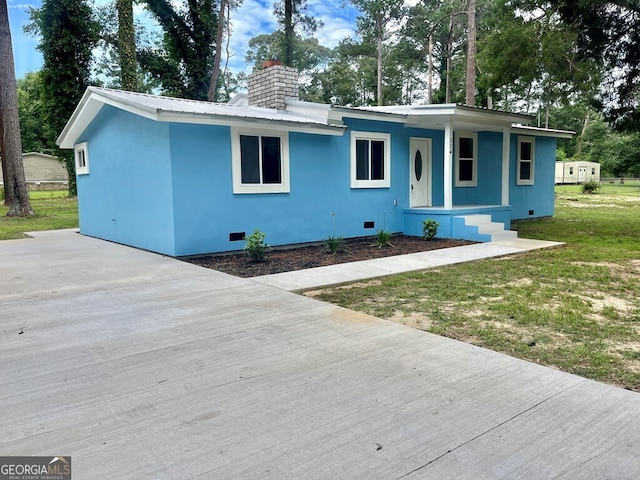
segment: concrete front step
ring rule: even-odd
[[[474,227],[477,229],[478,234],[490,236],[491,241],[511,240],[517,238],[517,232],[504,229],[504,224],[502,223],[492,221],[491,215],[483,214],[474,214],[472,215],[468,215],[462,216],[465,222],[465,226]]]

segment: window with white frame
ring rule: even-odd
[[[233,128],[231,132],[232,140],[232,161],[233,193],[286,193],[290,192],[289,177],[289,161],[288,132],[246,130]]]
[[[373,132],[351,132],[351,188],[386,188],[390,187],[390,134]]]
[[[455,187],[473,187],[477,186],[477,134],[467,134],[461,133],[457,135],[456,148],[455,167],[456,171],[455,182]]]
[[[75,163],[76,174],[79,175],[89,174],[89,161],[87,143],[83,142],[84,143],[77,144],[74,149]]]
[[[518,137],[517,162],[517,185],[534,185],[535,152],[535,142],[533,137]]]

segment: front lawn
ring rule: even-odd
[[[77,198],[70,198],[67,191],[32,191],[30,195],[32,207],[36,213],[35,217],[19,217],[9,218],[5,216],[7,210],[3,204],[0,210],[0,240],[23,238],[27,236],[23,232],[31,231],[52,230],[78,227],[78,217]]]
[[[436,333],[597,380],[613,383],[640,392],[640,195],[588,195],[566,192],[558,194],[554,218],[515,222],[513,226],[521,237],[567,242],[565,247],[390,277],[352,286],[334,288],[310,294],[320,299]]]

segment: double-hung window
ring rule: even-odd
[[[351,132],[351,188],[388,188],[390,185],[390,134],[373,132]]]
[[[87,143],[83,142],[76,145],[74,149],[75,162],[76,174],[79,175],[89,174],[89,163]]]
[[[530,137],[518,137],[517,162],[517,185],[534,185],[535,150],[534,138]]]
[[[477,186],[477,134],[461,134],[457,134],[456,149],[456,166],[455,187],[473,187]]]
[[[289,180],[289,161],[288,134],[283,132],[255,131],[232,129],[232,151],[233,193],[286,193],[290,191]]]

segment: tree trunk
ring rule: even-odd
[[[376,21],[377,51],[377,103],[380,107],[383,103],[383,95],[382,88],[383,90],[382,69],[383,31],[382,19],[379,15]]]
[[[214,102],[216,98],[217,86],[220,69],[222,53],[222,40],[226,22],[225,17],[225,11],[228,0],[220,0],[220,6],[218,16],[218,22],[216,36],[216,49],[214,57],[214,62],[208,94],[208,101]]]
[[[0,56],[4,64],[0,71],[0,154],[2,158],[5,199],[5,204],[8,208],[7,216],[29,216],[34,214],[30,204],[24,173],[17,99],[17,91],[13,53],[6,0],[0,0]]]
[[[582,153],[583,142],[586,131],[590,121],[590,114],[588,111],[587,113],[584,120],[582,129],[580,134],[578,138],[576,150],[575,157],[580,158],[580,157]]]
[[[133,0],[117,0],[116,6],[118,13],[118,50],[121,75],[121,89],[134,92],[138,90],[137,66],[133,11]]]
[[[427,85],[427,103],[432,105],[433,93],[433,34],[430,32],[428,40],[428,62]]]
[[[284,28],[285,44],[283,64],[286,66],[293,67],[293,45],[294,39],[293,16],[293,0],[284,0],[284,5],[285,23]]]
[[[476,0],[468,0],[467,15],[467,52],[466,75],[466,92],[465,103],[468,105],[475,106],[476,68],[476,36],[477,32],[476,25]]]
[[[447,41],[446,73],[445,92],[445,103],[450,103],[451,101],[451,61],[453,46],[453,38],[454,18],[453,13],[450,17],[449,28],[449,33]]]

